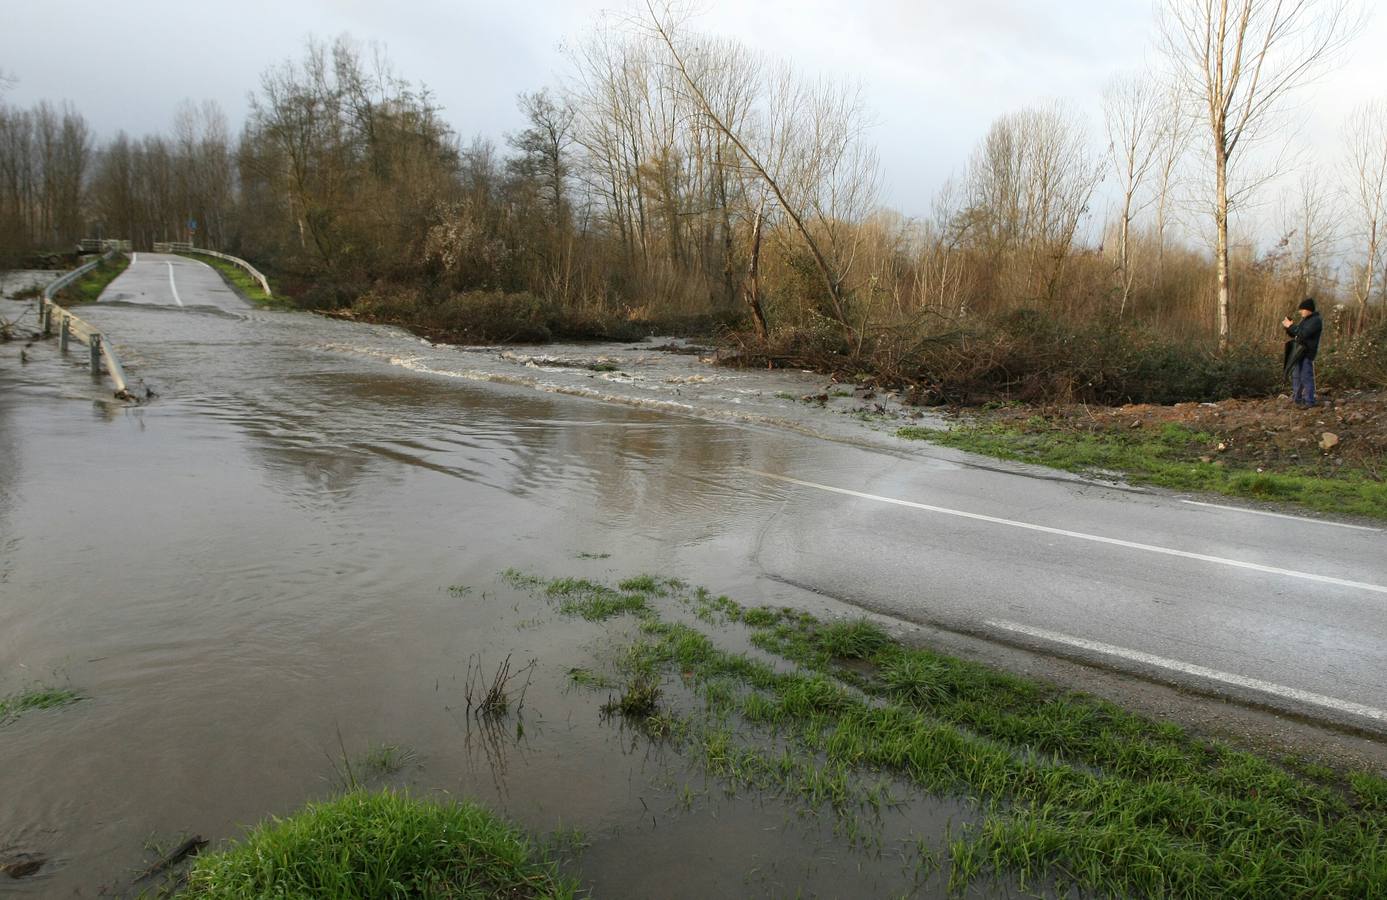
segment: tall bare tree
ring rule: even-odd
[[[850,276],[853,260],[851,217],[863,215],[873,202],[876,183],[876,157],[861,144],[866,112],[859,93],[852,88],[827,82],[808,86],[784,68],[771,82],[760,127],[738,128],[729,123],[710,99],[706,85],[691,64],[691,45],[680,32],[680,20],[671,7],[648,0],[646,25],[658,39],[698,111],[735,149],[743,165],[765,184],[810,255],[824,287],[829,315],[856,344],[861,334],[849,316]]]
[[[1103,162],[1091,153],[1083,125],[1062,104],[1054,103],[1015,112],[996,119],[974,154],[968,170],[969,207],[967,211],[969,238],[987,257],[993,291],[1000,300],[1058,298],[1079,230],[1096,187],[1103,177]]]
[[[1155,207],[1155,235],[1157,243],[1156,278],[1164,277],[1165,259],[1170,223],[1176,211],[1176,199],[1180,184],[1181,163],[1187,158],[1187,143],[1196,121],[1186,114],[1183,107],[1179,82],[1167,85],[1162,97],[1161,114],[1152,201]]]
[[[1381,278],[1382,258],[1387,229],[1387,100],[1380,99],[1361,106],[1349,116],[1344,133],[1347,155],[1348,193],[1354,210],[1361,257],[1356,267],[1358,274],[1354,291],[1358,304],[1358,324],[1361,329],[1365,321],[1375,282]]]
[[[1290,290],[1297,299],[1313,294],[1326,282],[1329,267],[1326,263],[1337,241],[1336,204],[1324,177],[1317,168],[1307,168],[1302,172],[1295,185],[1286,192],[1281,211],[1282,231],[1293,239],[1296,279]]]
[[[1230,173],[1249,147],[1263,136],[1286,95],[1318,72],[1356,31],[1359,21],[1351,13],[1349,0],[1164,0],[1163,34],[1167,52],[1206,122],[1211,143],[1214,183],[1213,214],[1216,229],[1217,323],[1220,349],[1226,349],[1230,340],[1230,275],[1228,227],[1230,210],[1246,193],[1236,187],[1230,189]]]
[[[1115,77],[1104,90],[1103,100],[1109,159],[1117,179],[1120,195],[1120,210],[1118,220],[1117,270],[1120,294],[1119,315],[1125,314],[1133,290],[1136,274],[1132,259],[1132,225],[1136,216],[1156,198],[1144,194],[1145,181],[1160,162],[1160,132],[1163,117],[1162,98],[1149,73]]]

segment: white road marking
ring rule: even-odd
[[[1186,499],[1181,502],[1191,505],[1285,519],[1311,524],[1324,525],[1371,532],[1380,532],[1381,529],[1372,527],[1285,514],[1236,506],[1219,504],[1190,500]]]
[[[1387,711],[1340,699],[1163,657],[1007,621],[987,620],[983,623],[990,627],[1013,632],[1098,653],[1249,689],[1259,692],[1362,717],[1387,722]]]
[[[178,293],[175,282],[173,267],[171,262],[166,262],[168,269],[170,288],[174,299],[179,308],[184,306]]]
[[[1383,594],[1387,594],[1387,586],[1343,579],[1188,551],[1069,530],[882,496],[803,480],[747,468],[745,471],[767,478],[814,489],[957,517],[1159,554],[1184,558],[1265,573]]]

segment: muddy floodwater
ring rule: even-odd
[[[576,621],[499,577],[505,569],[608,580],[644,572],[675,576],[750,603],[792,604],[831,614],[834,604],[764,575],[756,560],[759,535],[779,511],[785,486],[744,473],[812,463],[823,442],[792,430],[732,424],[795,409],[823,383],[807,376],[752,388],[705,374],[723,407],[704,417],[679,413],[694,366],[646,349],[619,363],[628,378],[648,376],[653,409],[568,396],[616,372],[518,361],[514,377],[489,377],[477,360],[498,353],[432,347],[398,331],[292,313],[98,304],[82,314],[112,337],[149,402],[127,406],[49,343],[18,359],[21,342],[0,346],[0,695],[37,685],[72,688],[85,699],[61,709],[30,711],[0,727],[0,850],[39,853],[51,860],[35,878],[0,882],[0,896],[125,896],[154,851],[192,833],[223,842],[270,814],[284,814],[340,789],[346,764],[361,782],[478,799],[539,835],[569,835],[565,868],[600,897],[941,895],[947,877],[919,867],[918,841],[937,850],[976,811],[949,798],[890,809],[866,846],[850,847],[833,816],[785,798],[730,793],[694,762],[601,714],[602,693],[574,689],[567,672],[600,659],[625,626]],[[497,728],[481,728],[465,709],[468,671],[509,657],[516,667],[535,663],[522,705]],[[365,758],[382,746],[396,747],[395,764],[372,769]]]

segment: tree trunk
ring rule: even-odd
[[[1366,327],[1367,311],[1367,305],[1371,295],[1372,286],[1375,278],[1375,262],[1376,252],[1370,252],[1365,268],[1363,289],[1359,299],[1359,307],[1357,319],[1357,330],[1361,332]]]
[[[1215,214],[1217,234],[1216,248],[1218,345],[1220,352],[1227,351],[1230,341],[1230,276],[1228,230],[1227,163],[1226,151],[1220,142],[1216,147],[1215,159],[1216,175],[1216,201]]]
[[[1125,199],[1120,234],[1119,259],[1121,282],[1121,298],[1119,312],[1119,317],[1123,317],[1130,297],[1132,281],[1130,274],[1129,240],[1131,213],[1131,198],[1130,193]]]
[[[752,243],[746,287],[744,293],[755,323],[757,334],[763,343],[769,342],[768,328],[760,298],[759,263],[762,242],[764,215],[764,200],[756,214],[752,235]]]

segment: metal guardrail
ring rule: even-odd
[[[243,259],[216,251],[198,248],[186,242],[154,243],[153,248],[154,252],[178,252],[199,254],[211,256],[225,260],[242,268],[258,282],[267,297],[273,296],[269,283],[265,276],[249,263]]]
[[[93,269],[116,252],[113,248],[100,258],[67,273],[45,286],[39,300],[39,317],[41,333],[46,338],[52,335],[55,317],[57,321],[60,351],[66,353],[73,338],[87,345],[90,355],[90,370],[95,376],[102,373],[102,360],[116,387],[116,397],[128,397],[128,381],[116,351],[99,330],[55,302],[52,298],[57,292]]]
[[[110,239],[100,239],[84,238],[79,243],[79,249],[84,253],[101,253],[113,251],[126,252],[131,252],[131,244],[130,240]]]

